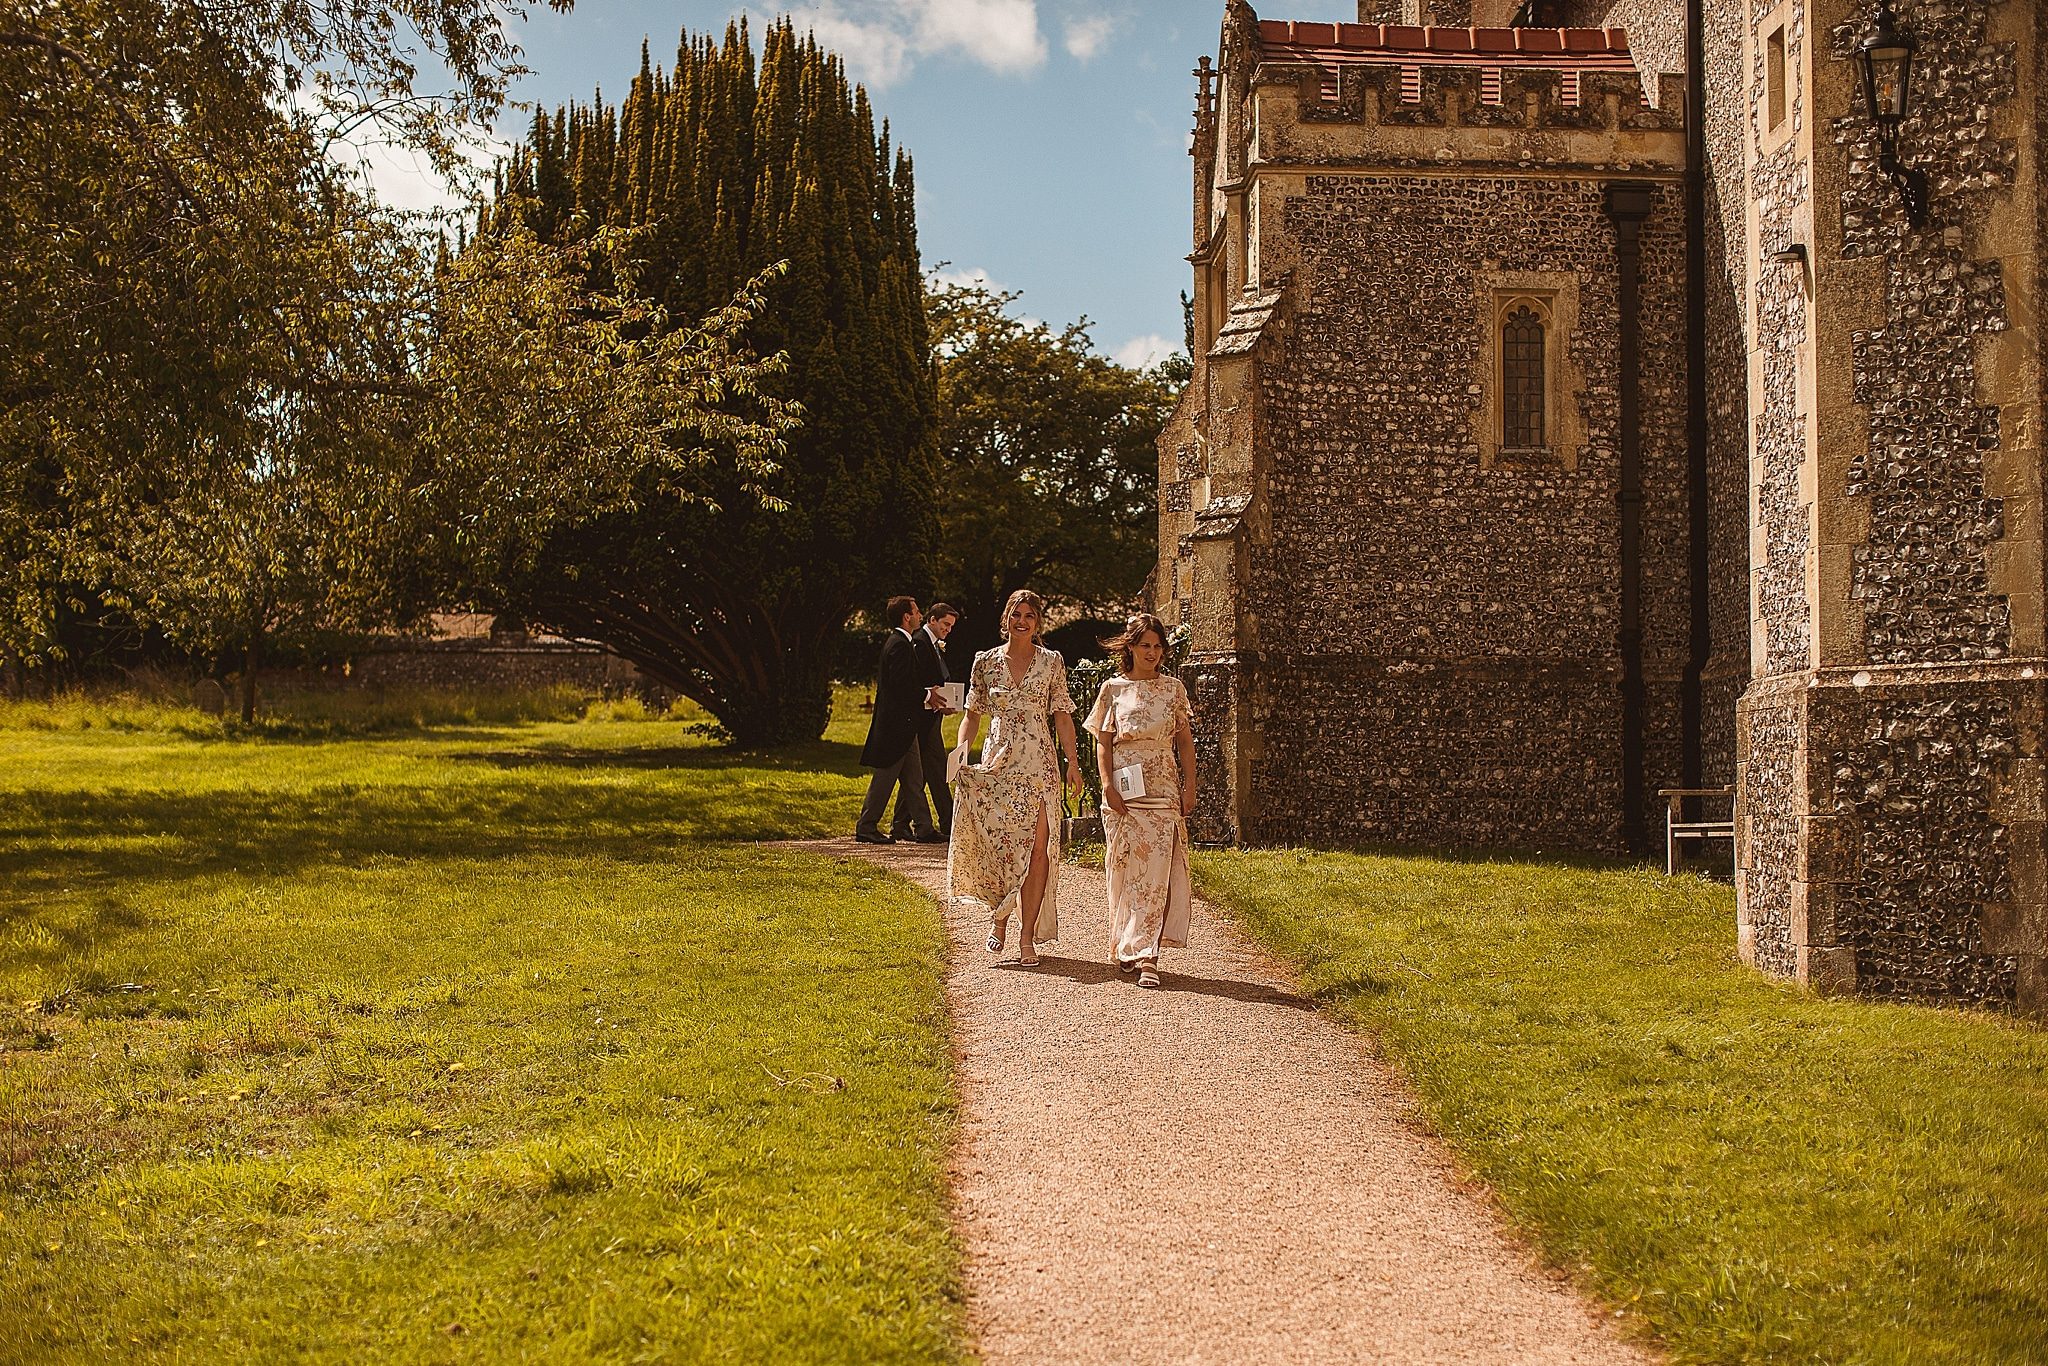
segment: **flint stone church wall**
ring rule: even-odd
[[[1708,98],[1703,101],[1703,229],[1706,432],[1709,496],[1706,594],[1710,651],[1703,675],[1701,717],[1702,780],[1710,786],[1733,782],[1737,757],[1736,707],[1751,674],[1749,399],[1746,383],[1747,196],[1744,150],[1748,124],[1741,102],[1713,97],[1712,92],[1742,88],[1744,16],[1741,3],[1711,3],[1703,7],[1702,56]],[[1682,26],[1683,7],[1666,4]]]
[[[1811,300],[1799,269],[1762,271],[1754,293],[1762,401],[1757,429],[1758,604],[1766,630],[1759,677],[1741,704],[1740,929],[1745,958],[1819,986],[1878,995],[2048,1009],[2042,905],[2044,694],[2040,631],[2039,561],[2040,439],[2025,418],[2041,411],[2039,336],[2012,347],[2011,268],[2021,266],[2038,286],[2040,218],[2018,235],[2000,231],[2021,175],[2011,104],[2019,88],[2018,47],[1990,31],[2018,0],[1915,0],[1909,15],[1918,46],[1914,109],[1901,154],[1929,172],[1932,210],[1925,229],[1907,223],[1898,191],[1878,167],[1873,127],[1847,75],[1869,18],[1862,8],[1792,2],[1788,35],[1837,102],[1812,132],[1813,164],[1801,162],[1795,142],[1773,147],[1759,125],[1754,187],[1760,249],[1769,253],[1821,218],[1825,294]],[[1845,568],[1833,572],[1813,526],[1848,542]],[[1808,411],[1803,396],[1845,389],[1850,403]],[[2028,648],[2017,651],[2014,591],[2030,612]],[[1793,118],[1815,118],[1813,89],[1793,89]],[[1762,61],[1750,72],[1750,110],[1763,106]],[[2030,540],[2010,543],[2015,498]],[[1831,357],[1816,361],[1804,344],[1812,327]],[[2038,91],[2028,131],[2042,133]],[[2039,8],[2023,21],[2039,35]]]
[[[1205,710],[1201,821],[1225,839],[1620,848],[1616,271],[1602,182],[1637,174],[1662,182],[1643,236],[1642,397],[1646,788],[1679,781],[1679,689],[1704,603],[1707,644],[1698,737],[1706,782],[1737,778],[1739,949],[1751,963],[1823,988],[2048,1011],[2048,620],[2044,620],[2042,415],[2048,412],[2048,350],[2037,321],[2048,278],[2048,8],[2028,0],[1900,0],[1920,50],[1901,158],[1929,174],[1930,225],[1915,231],[1884,172],[1853,68],[1875,6],[1850,0],[1705,0],[1700,328],[1706,356],[1706,502],[1692,506],[1685,486],[1685,240],[1673,178],[1603,155],[1559,157],[1536,129],[1668,129],[1683,87],[1646,80],[1655,110],[1606,73],[1583,78],[1593,101],[1560,101],[1543,76],[1511,69],[1485,98],[1471,73],[1420,58],[1398,93],[1389,64],[1317,70],[1328,26],[1277,26],[1293,55],[1255,80],[1301,86],[1300,142],[1284,108],[1265,156],[1299,179],[1272,192],[1285,211],[1241,216],[1247,164],[1214,158],[1219,121],[1198,124],[1197,258],[1229,293],[1230,342],[1204,358],[1162,450],[1162,592],[1196,629]],[[1486,446],[1486,280],[1518,276],[1572,281],[1568,354],[1575,392],[1573,453],[1532,460]],[[1680,70],[1686,38],[1681,0],[1544,0],[1542,21],[1626,29],[1641,69]],[[1499,24],[1497,0],[1397,0],[1407,22]],[[1787,122],[1765,128],[1768,35],[1783,29]],[[1244,55],[1260,26],[1240,0],[1231,0],[1224,50]],[[1462,50],[1458,37],[1409,31],[1370,41]],[[1314,129],[1376,121],[1380,131],[1353,144]],[[1686,558],[1705,509],[1705,582]],[[1360,21],[1391,21],[1396,0],[1361,0]],[[1226,140],[1245,137],[1241,83]],[[1221,362],[1228,384],[1204,391],[1204,370]]]
[[[1304,193],[1287,201],[1285,225],[1306,281],[1286,346],[1261,372],[1273,446],[1267,484],[1270,533],[1250,554],[1245,595],[1264,632],[1252,719],[1260,736],[1244,837],[1621,850],[1618,512],[1619,331],[1615,231],[1603,210],[1603,179],[1472,175],[1457,177],[1308,176]],[[1676,187],[1664,187],[1641,235],[1646,674],[1650,680],[1650,787],[1679,783],[1678,685],[1686,648],[1683,218]],[[1479,428],[1488,421],[1479,375],[1494,323],[1487,278],[1522,274],[1575,279],[1576,323],[1566,341],[1586,439],[1574,458],[1482,464]]]

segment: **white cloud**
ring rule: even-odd
[[[316,91],[308,86],[292,92],[280,110],[296,116],[315,143],[323,147],[329,162],[352,171],[384,207],[419,213],[444,213],[467,207],[472,197],[461,187],[451,186],[424,154],[391,140],[386,126],[373,119],[354,120],[324,108]],[[459,135],[459,149],[478,188],[487,188],[493,161],[510,157],[514,145],[501,137],[472,128]],[[338,136],[339,128],[351,128],[350,136]]]
[[[1148,334],[1128,340],[1116,350],[1113,357],[1118,364],[1135,369],[1150,368],[1182,349],[1180,341],[1157,334]]]
[[[425,212],[452,210],[466,202],[466,197],[455,193],[424,156],[405,148],[374,144],[344,153],[337,147],[334,152],[338,160],[353,164],[369,185],[381,205],[402,210]]]
[[[426,213],[454,211],[469,205],[471,196],[460,187],[451,186],[423,153],[385,139],[374,124],[361,129],[356,137],[330,139],[325,146],[330,160],[353,170],[374,194],[380,204],[400,210]],[[461,148],[479,186],[486,190],[492,162],[511,156],[513,144],[501,138],[472,131]]]
[[[895,84],[908,74],[915,60],[909,35],[899,28],[879,23],[864,23],[832,12],[813,15],[797,15],[798,19],[810,29],[824,47],[843,56],[853,77],[876,90]]]
[[[814,32],[822,44],[846,57],[852,75],[874,88],[883,88],[907,76],[918,58],[947,54],[963,56],[1001,74],[1023,74],[1044,64],[1049,49],[1040,27],[1036,0],[815,0],[811,3],[783,6],[801,28]]]
[[[1047,45],[1039,30],[1036,0],[906,0],[896,0],[897,6],[921,11],[916,21],[920,47],[930,51],[957,50],[998,72],[1019,72],[1035,69],[1046,61]]]
[[[1116,27],[1116,21],[1112,16],[1097,15],[1067,20],[1064,29],[1064,45],[1067,52],[1079,61],[1088,62],[1099,54]]]

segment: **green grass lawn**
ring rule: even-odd
[[[1815,998],[1747,971],[1733,959],[1733,890],[1701,880],[1590,866],[1274,851],[1198,855],[1197,881],[1300,969],[1306,989],[1346,1019],[1374,1032],[1417,1087],[1425,1113],[1547,1254],[1664,1342],[1676,1361],[1863,1363],[2048,1363],[2048,1033],[2000,1016]]]
[[[858,863],[756,848],[745,841],[850,830],[862,784],[855,758],[864,719],[847,707],[821,744],[762,758],[713,749],[674,721],[533,721],[412,728],[388,716],[361,738],[291,739],[349,731],[328,715],[235,740],[203,717],[77,707],[12,710],[0,731],[0,1360],[671,1361],[955,1361],[964,1354],[956,1260],[946,1215],[943,1169],[953,1118],[940,973],[944,942],[929,898]]]

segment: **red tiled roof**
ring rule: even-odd
[[[1266,60],[1304,62],[1330,69],[1341,65],[1372,64],[1409,66],[1460,65],[1535,67],[1575,70],[1635,70],[1624,28],[1461,28],[1271,20],[1259,21],[1260,43]]]

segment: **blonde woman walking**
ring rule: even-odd
[[[1036,945],[1054,940],[1058,934],[1057,893],[1064,808],[1060,766],[1063,759],[1066,788],[1080,792],[1072,703],[1061,656],[1037,643],[1043,625],[1044,603],[1036,593],[1021,589],[1008,598],[1001,625],[1006,644],[975,656],[957,750],[970,753],[985,717],[990,725],[980,764],[959,769],[949,860],[949,897],[981,903],[991,909],[990,954],[1003,952],[1012,898],[1019,907],[1018,965],[1037,967]]]
[[[1180,679],[1160,673],[1166,650],[1166,630],[1158,617],[1142,612],[1131,617],[1123,634],[1102,644],[1119,652],[1120,675],[1105,682],[1084,725],[1096,742],[1104,798],[1105,870],[1110,909],[1110,952],[1119,972],[1136,972],[1140,987],[1159,987],[1158,960],[1163,947],[1186,947],[1191,904],[1185,816],[1193,811],[1196,795],[1191,709]]]

